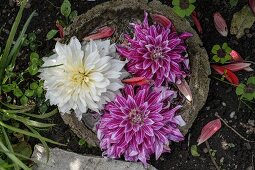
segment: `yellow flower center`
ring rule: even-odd
[[[74,72],[72,76],[72,80],[75,84],[79,84],[80,85],[84,83],[88,83],[90,80],[89,76],[87,75],[90,73],[80,70],[78,70]]]

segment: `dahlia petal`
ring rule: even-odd
[[[146,125],[145,125],[141,127],[144,132],[149,136],[154,136],[154,133],[151,127]]]

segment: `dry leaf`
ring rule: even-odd
[[[249,6],[245,5],[240,11],[236,12],[233,16],[233,18],[231,22],[231,28],[230,30],[231,34],[235,34],[238,39],[242,37],[244,34],[244,29],[249,28],[252,26],[255,20],[254,14],[253,13]]]

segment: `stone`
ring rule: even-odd
[[[121,43],[123,40],[123,32],[131,32],[129,23],[138,19],[143,21],[144,15],[144,11],[151,13],[159,13],[169,18],[173,23],[178,32],[189,32],[193,34],[193,37],[189,38],[186,42],[190,59],[191,75],[187,81],[191,89],[193,97],[193,102],[184,101],[183,106],[180,114],[186,123],[186,125],[180,128],[183,134],[186,135],[197,116],[199,110],[202,108],[206,101],[209,89],[210,80],[208,77],[211,72],[207,53],[203,46],[202,42],[194,29],[190,25],[188,21],[176,15],[173,10],[169,7],[156,0],[149,2],[146,0],[117,0],[113,1],[107,2],[98,5],[85,13],[77,17],[71,25],[65,29],[65,38],[62,42],[67,42],[72,36],[76,36],[80,41],[96,29],[106,25],[116,28],[115,34],[110,39],[116,43]],[[93,146],[98,146],[99,141],[98,140],[95,133],[95,129],[92,129],[85,125],[85,123],[77,119],[74,114],[62,114],[62,117],[65,123],[68,124],[78,137],[85,139],[87,143]]]
[[[152,165],[148,165],[147,169],[140,163],[132,162],[128,162],[99,157],[94,156],[82,155],[77,154],[72,152],[70,152],[57,148],[50,149],[50,155],[48,163],[47,160],[47,155],[44,147],[40,145],[35,145],[34,151],[31,158],[37,163],[37,164],[32,167],[33,170],[147,170],[157,170]]]

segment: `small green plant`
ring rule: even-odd
[[[47,104],[45,110],[45,105],[44,98],[42,96],[43,92],[42,83],[34,79],[30,76],[36,74],[42,62],[37,53],[33,52],[30,56],[30,63],[29,68],[25,71],[19,68],[18,72],[14,71],[16,67],[16,59],[21,49],[24,45],[26,38],[30,43],[35,43],[36,38],[35,34],[30,34],[26,36],[25,32],[32,18],[35,14],[35,12],[32,13],[24,25],[19,35],[16,40],[14,40],[27,0],[22,0],[20,8],[12,27],[6,43],[4,50],[0,50],[0,118],[0,169],[9,170],[18,170],[22,169],[26,170],[30,170],[27,160],[31,160],[30,158],[32,151],[32,149],[29,143],[29,138],[31,137],[39,139],[46,149],[49,157],[49,149],[46,142],[56,144],[60,144],[40,135],[39,131],[52,127],[55,124],[43,123],[39,120],[49,118],[58,112],[56,109],[48,113],[44,113],[48,110]],[[30,45],[29,48],[33,51],[37,49]],[[29,76],[29,81],[25,81],[25,76]],[[38,111],[45,114],[34,114],[33,112],[38,112]],[[33,99],[30,103],[30,99]]]
[[[227,43],[223,43],[222,47],[219,45],[218,44],[213,46],[212,51],[211,49],[212,54],[214,54],[212,59],[216,62],[218,62],[222,64],[226,63],[226,62],[231,60],[231,56],[230,53],[232,50],[228,45]]]
[[[78,15],[78,12],[75,10],[72,11],[71,6],[71,4],[69,0],[64,0],[62,4],[60,10],[62,11],[60,11],[64,18],[65,19],[61,19],[57,20],[56,25],[58,28],[58,30],[54,29],[50,30],[47,34],[46,36],[47,40],[49,40],[53,38],[57,35],[58,31],[61,35],[62,33],[62,27],[66,27],[67,26],[72,22],[73,22],[74,18]]]
[[[200,155],[197,150],[197,145],[192,145],[191,148],[191,152],[192,156],[197,157],[201,156]]]
[[[174,5],[173,9],[176,13],[177,14],[181,17],[190,16],[193,11],[194,11],[195,7],[195,6],[192,4],[196,2],[196,0],[173,0],[172,3],[173,7]]]
[[[23,44],[23,46],[25,46],[29,47],[31,51],[36,51],[38,47],[38,45],[42,42],[37,41],[36,38],[36,34],[34,32],[30,32],[32,33],[27,34],[27,36]]]
[[[236,89],[236,93],[239,97],[240,96],[241,101],[243,99],[250,101],[253,101],[251,100],[255,99],[255,77],[249,77],[246,83],[247,84],[241,83],[239,84]]]
[[[40,58],[38,54],[36,52],[32,52],[30,55],[30,63],[28,69],[28,73],[29,71],[30,75],[36,75],[38,72],[40,67],[43,63],[43,62]]]

